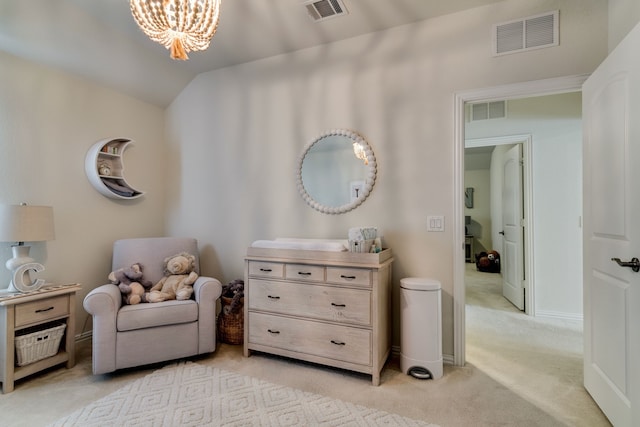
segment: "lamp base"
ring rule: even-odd
[[[19,245],[13,245],[12,248],[13,258],[9,259],[6,263],[6,268],[12,271],[16,269],[20,266],[27,263],[34,262],[34,259],[29,256],[30,246],[18,244]]]
[[[44,270],[44,266],[35,262],[33,258],[29,257],[30,246],[21,245],[13,245],[12,250],[14,257],[6,262],[6,267],[13,272],[12,279],[6,292],[31,292],[39,289],[46,282],[42,279],[38,279],[32,282],[30,275],[30,271],[40,272]]]

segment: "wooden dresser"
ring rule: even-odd
[[[370,374],[374,385],[379,385],[381,371],[389,355],[391,346],[391,265],[393,260],[390,248],[376,254],[257,248],[249,247],[245,261],[244,354],[249,357],[251,350],[259,351]]]

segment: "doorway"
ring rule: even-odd
[[[534,293],[533,244],[533,219],[532,178],[532,136],[524,134],[465,140],[465,190],[479,185],[476,198],[478,203],[470,206],[465,203],[465,239],[475,249],[470,261],[475,262],[478,255],[482,253],[493,253],[497,260],[491,260],[490,270],[499,273],[502,284],[502,295],[519,310],[533,316],[535,315]],[[518,221],[510,226],[518,228],[517,247],[514,251],[508,245],[513,242],[514,231],[505,235],[505,231],[510,224],[505,224],[505,214],[513,215],[514,209],[509,209],[514,203],[518,205]],[[506,154],[515,150],[519,151],[517,177],[505,175]],[[517,198],[510,203],[504,203],[508,197]],[[518,188],[516,192],[512,187],[517,184]]]
[[[576,318],[582,309],[581,293],[575,297],[580,300],[579,313],[571,306],[567,307],[550,305],[549,269],[556,274],[563,264],[550,265],[548,269],[535,265],[547,262],[547,252],[554,251],[553,242],[560,246],[569,235],[558,235],[558,229],[552,226],[554,220],[561,220],[567,211],[576,211],[575,218],[563,220],[575,221],[573,232],[580,236],[581,199],[572,198],[569,193],[581,193],[581,187],[570,191],[563,190],[561,179],[573,174],[577,182],[581,181],[582,171],[569,163],[581,157],[581,92],[568,90],[561,93],[533,94],[511,98],[512,114],[510,118],[484,122],[474,128],[465,120],[464,133],[467,147],[487,145],[502,148],[503,153],[510,151],[507,147],[526,146],[523,152],[524,180],[522,226],[526,264],[521,278],[526,297],[525,302],[527,316],[505,298],[501,275],[478,272],[473,266],[463,262],[465,289],[465,357],[473,367],[551,412],[568,403],[560,403],[555,393],[566,395],[583,395],[582,380],[582,322]],[[505,250],[499,232],[504,229],[500,214],[492,213],[486,227],[492,229],[483,249]],[[577,107],[573,111],[575,119],[555,115],[566,97]],[[525,117],[523,105],[529,101],[536,105],[530,118]],[[502,161],[499,153],[490,158],[497,170],[501,169]],[[581,262],[577,272],[576,287],[582,288]],[[564,261],[566,247],[551,257]],[[473,186],[464,172],[461,188]],[[505,135],[502,141],[491,142],[491,135]],[[531,134],[517,136],[517,132],[531,128]],[[464,208],[464,216],[473,216],[473,209]],[[581,259],[581,237],[576,244]],[[579,130],[572,135],[567,135],[567,128]],[[566,169],[558,168],[565,158]],[[493,180],[496,172],[486,172]],[[474,191],[476,201],[482,192]],[[569,228],[566,221],[559,229]],[[559,301],[563,300],[560,295],[553,295]],[[550,107],[540,107],[549,101]],[[544,281],[537,287],[539,277]],[[501,192],[491,186],[490,191]],[[517,111],[516,104],[522,108]]]
[[[484,89],[456,94],[455,99],[455,143],[454,148],[455,166],[454,237],[455,241],[454,249],[454,363],[458,366],[464,366],[465,362],[465,280],[465,247],[464,224],[464,151],[466,130],[465,129],[466,122],[465,105],[474,102],[518,99],[573,92],[580,92],[582,85],[587,76],[581,75],[554,79],[550,79]],[[574,299],[579,300],[581,307],[581,298],[574,295]],[[535,225],[529,224],[532,229]],[[553,314],[551,309],[548,314]]]

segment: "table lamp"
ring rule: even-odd
[[[12,247],[13,257],[6,262],[6,266],[12,273],[12,279],[7,291],[12,292],[18,291],[23,292],[30,292],[39,289],[44,283],[44,279],[39,279],[32,282],[30,276],[30,271],[40,272],[44,270],[44,266],[36,262],[33,258],[29,257],[30,246],[26,246],[23,242],[31,242],[52,240],[55,238],[54,234],[53,211],[52,207],[42,206],[32,206],[24,204],[17,205],[0,205],[0,242],[16,242]]]

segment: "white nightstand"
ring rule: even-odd
[[[14,388],[14,381],[33,374],[50,367],[65,363],[67,368],[73,367],[75,363],[75,293],[82,287],[78,284],[58,285],[49,284],[34,292],[9,294],[0,294],[0,377],[3,393],[11,392]],[[33,329],[45,329],[54,322],[66,324],[64,335],[57,353],[49,357],[21,366],[16,366],[15,337],[28,328]]]

